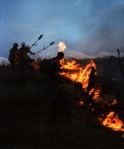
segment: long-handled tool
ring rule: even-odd
[[[33,48],[31,47],[36,46],[38,41],[42,39],[43,35],[40,35],[36,41],[32,44],[30,48]]]
[[[120,49],[117,49],[118,59],[118,65],[119,65],[122,76],[124,79],[124,72],[121,61],[120,53]]]
[[[43,48],[40,50],[34,53],[36,54],[42,51],[42,50],[46,50],[47,49],[55,43],[54,41],[52,42],[51,42],[48,46]]]

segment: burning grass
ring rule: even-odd
[[[104,119],[102,116],[100,123],[97,123],[98,117],[94,112],[90,111],[88,107],[83,99],[82,91],[83,91],[83,95],[87,90],[88,82],[92,65],[96,69],[97,65],[92,61],[85,66],[80,65],[77,61],[66,61],[62,66],[65,71],[59,74],[71,80],[70,83],[67,82],[63,84],[57,84],[54,82],[49,80],[44,74],[40,73],[40,80],[34,80],[34,74],[28,82],[29,76],[26,77],[23,82],[22,78],[19,74],[19,81],[24,83],[17,84],[19,83],[12,84],[13,80],[18,80],[18,74],[14,74],[7,69],[0,73],[2,78],[4,78],[2,82],[0,79],[1,86],[0,98],[1,97],[0,111],[3,115],[1,119],[0,129],[1,133],[0,139],[4,142],[9,140],[15,142],[20,140],[21,144],[26,140],[29,144],[33,143],[40,144],[45,143],[50,145],[54,143],[58,145],[58,149],[62,143],[66,146],[68,144],[77,144],[84,148],[92,148],[94,145],[97,148],[106,148],[107,145],[111,148],[119,147],[119,146],[123,148],[123,141],[120,141],[120,136],[117,135],[116,131],[124,131],[123,122],[120,117],[120,114],[116,115],[114,110],[109,109],[111,106],[118,104],[118,100],[112,96],[111,99],[112,99],[109,103],[110,96],[106,95],[101,95],[101,88],[94,88],[90,92],[90,94],[95,93],[93,97],[94,101],[99,104],[99,109],[101,109],[101,103],[104,102],[109,110],[108,115],[104,114]],[[76,90],[74,87],[74,81],[76,86],[79,82],[82,86],[82,90]],[[102,125],[109,128],[115,131],[110,130],[99,126]],[[6,83],[7,78],[11,80],[11,83]],[[105,114],[105,109],[103,109],[103,110]],[[99,115],[103,115],[100,112]],[[23,134],[20,132],[26,132]],[[94,109],[95,111],[98,109]],[[15,76],[17,77],[10,77]],[[107,102],[104,101],[107,100]]]
[[[82,88],[85,89],[87,88],[88,84],[89,76],[91,71],[91,67],[94,67],[96,70],[96,65],[94,61],[92,60],[90,60],[89,64],[88,64],[85,66],[84,67],[79,64],[74,60],[70,61],[66,61],[65,63],[62,63],[62,65],[61,69],[66,70],[68,71],[62,72],[61,71],[60,75],[64,76],[70,79],[75,82],[78,82],[82,84]]]
[[[114,113],[116,112],[112,111],[110,112],[108,112],[110,113],[106,115],[105,119],[101,118],[100,119],[100,123],[104,126],[110,128],[115,131],[123,131],[124,133],[124,122],[120,119],[118,115]]]
[[[66,63],[62,62],[62,69],[67,71],[65,71],[60,73],[60,75],[64,76],[75,82],[78,82],[82,84],[82,89],[86,91],[84,92],[87,92],[88,85],[90,77],[91,69],[92,66],[96,71],[96,63],[92,60],[85,66],[84,67],[77,63],[77,62],[73,60],[71,61],[66,61]],[[124,125],[123,121],[119,119],[118,115],[115,114],[115,112],[110,112],[109,114],[105,116],[105,119],[100,118],[100,123],[104,126],[110,128],[115,131],[124,131]],[[101,88],[100,87],[96,89],[94,86],[89,92],[89,95],[91,95],[93,94],[92,98],[95,102],[100,104],[105,107],[108,106],[112,106],[117,104],[118,103],[116,99],[115,100],[114,96],[110,103],[109,99],[102,97],[101,96],[100,92]],[[79,104],[80,106],[84,106],[85,104],[83,100],[80,100]],[[96,76],[96,73],[95,74]]]

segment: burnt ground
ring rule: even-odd
[[[14,149],[41,148],[53,148],[57,149],[60,148],[76,149],[80,148],[89,149],[103,149],[107,148],[112,149],[123,149],[124,145],[124,140],[122,137],[122,133],[113,131],[100,125],[98,121],[98,115],[92,112],[87,105],[83,107],[79,107],[79,101],[82,97],[83,91],[72,82],[65,80],[61,78],[59,82],[54,81],[48,79],[45,75],[41,73],[33,74],[29,74],[26,76],[22,75],[17,71],[13,73],[9,67],[0,67],[0,148],[10,149]],[[112,90],[117,98],[118,95],[119,102],[121,106],[119,106],[118,110],[116,109],[123,119],[124,97],[123,88],[124,86],[123,81],[117,82],[108,81],[108,78],[106,78],[101,81],[104,86],[108,85],[107,91],[113,86],[117,86]]]

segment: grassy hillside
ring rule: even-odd
[[[90,149],[102,149],[109,148],[113,149],[115,148],[122,149],[124,145],[124,141],[122,137],[122,133],[113,131],[104,127],[98,123],[98,116],[96,113],[92,113],[89,106],[80,107],[79,102],[83,95],[83,91],[80,87],[80,85],[70,81],[64,78],[61,78],[57,81],[49,79],[49,77],[42,73],[20,74],[19,70],[12,72],[10,67],[0,67],[0,114],[1,118],[0,125],[0,148],[57,148],[68,148],[75,149],[79,148]],[[113,83],[118,87],[115,90],[118,97],[123,104],[122,98],[124,97],[121,89],[117,81]],[[111,89],[111,83],[108,85],[106,79],[103,81],[103,85],[105,82]]]

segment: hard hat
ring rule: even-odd
[[[60,59],[64,58],[64,53],[62,52],[58,52],[57,55],[58,58]]]
[[[18,47],[18,43],[13,43],[13,47]]]
[[[20,44],[25,46],[25,42],[20,42],[22,43]]]

